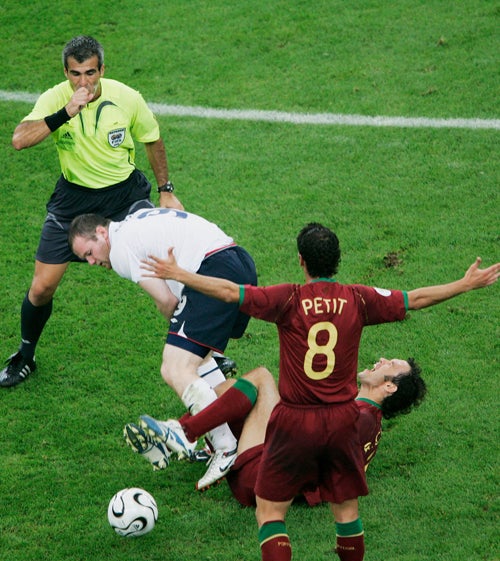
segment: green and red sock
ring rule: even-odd
[[[194,442],[206,433],[224,423],[229,423],[244,419],[248,414],[252,408],[257,398],[257,388],[250,382],[244,378],[239,378],[234,385],[208,406],[192,417],[189,413],[182,416],[179,421],[184,430],[187,437],[190,441]]]
[[[335,551],[339,557],[341,561],[362,561],[364,557],[364,553],[365,549],[364,544],[364,534],[361,520],[358,518],[357,520],[347,523],[336,523],[336,532],[337,542]]]
[[[261,561],[290,561],[292,558],[292,553],[290,541],[287,532],[285,522],[280,520],[267,522],[260,527],[258,534],[261,550]]]

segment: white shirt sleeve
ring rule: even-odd
[[[110,259],[113,270],[122,277],[137,283],[144,279],[144,271],[141,267],[142,261],[152,255],[162,258],[167,257],[169,247],[173,247],[175,256],[180,266],[188,271],[196,272],[207,254],[233,243],[233,239],[225,234],[218,226],[196,215],[173,209],[141,209],[121,222],[112,222],[109,227],[110,245],[111,243]],[[166,281],[171,290],[179,300],[184,285],[175,281]]]

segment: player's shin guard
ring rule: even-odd
[[[284,521],[279,520],[277,521],[270,521],[263,524],[260,528],[258,534],[261,550],[261,557],[262,561],[290,561],[292,558],[292,553],[291,546]]]
[[[341,561],[362,561],[364,557],[364,553],[365,549],[364,544],[364,534],[361,520],[358,518],[357,520],[347,523],[336,523],[336,534],[337,542],[335,551],[339,557]]]

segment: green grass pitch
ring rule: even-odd
[[[0,360],[14,352],[19,344],[19,306],[31,280],[35,250],[48,199],[60,169],[51,140],[19,154],[10,145],[13,130],[32,105],[26,100],[63,79],[60,54],[66,41],[80,33],[95,35],[106,48],[106,74],[139,89],[149,103],[226,110],[407,118],[408,126],[329,125],[162,114],[158,116],[168,153],[171,178],[186,208],[215,221],[255,256],[261,284],[302,280],[296,257],[295,235],[307,221],[322,221],[338,233],[344,254],[337,280],[406,289],[458,279],[479,254],[486,266],[499,260],[498,4],[488,0],[364,1],[317,0],[253,1],[102,2],[92,5],[35,0],[29,5],[7,0],[0,7],[2,25],[0,93],[1,186],[0,243]],[[121,435],[123,425],[144,413],[163,418],[182,414],[182,404],[160,378],[159,367],[166,326],[146,294],[110,272],[73,264],[56,295],[53,315],[37,348],[38,372],[16,389],[0,391],[0,558],[6,561],[246,561],[260,558],[253,510],[238,507],[225,483],[199,496],[193,488],[204,466],[179,463],[158,474],[126,447]],[[416,357],[430,388],[426,402],[410,416],[385,424],[380,449],[368,473],[371,494],[360,502],[369,561],[491,561],[500,559],[498,535],[498,391],[499,289],[497,285],[410,315],[406,323],[366,329],[360,349],[360,366],[365,367],[381,356]],[[146,488],[158,502],[159,519],[152,533],[135,540],[120,539],[107,524],[107,503],[117,490],[131,485]],[[296,560],[311,561],[334,559],[334,525],[327,506],[310,509],[297,505],[290,510],[287,522]],[[277,339],[274,327],[252,320],[243,340],[231,342],[228,351],[242,371],[263,364],[277,374]],[[417,126],[421,119],[468,119],[464,128]],[[142,148],[137,161],[152,180]],[[475,127],[473,120],[493,122],[490,128]]]

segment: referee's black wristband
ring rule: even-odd
[[[64,106],[62,109],[51,115],[45,117],[44,120],[52,133],[65,123],[69,121],[72,118],[68,114]]]

